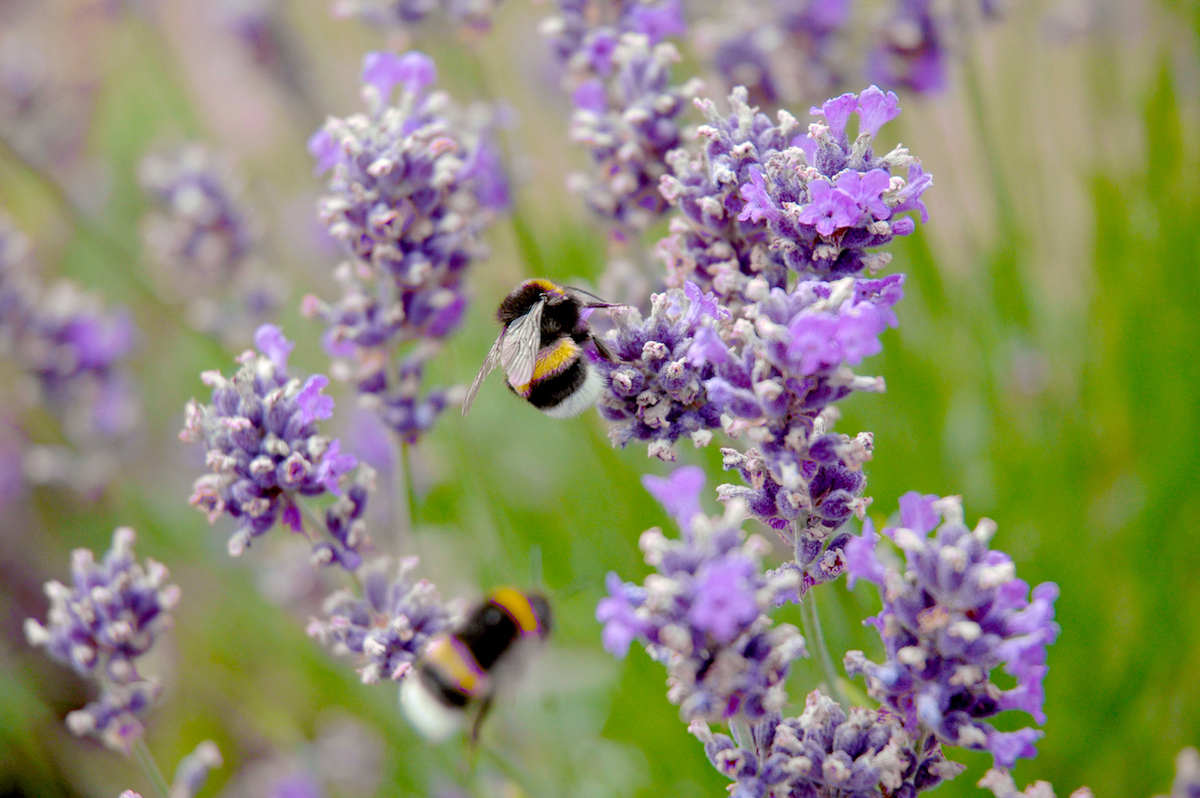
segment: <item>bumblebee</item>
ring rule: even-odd
[[[501,302],[496,314],[502,329],[469,390],[463,404],[463,415],[467,414],[484,379],[498,365],[503,367],[510,389],[552,418],[565,418],[577,415],[597,402],[604,385],[604,378],[592,364],[582,345],[590,340],[601,357],[611,361],[612,355],[591,332],[586,323],[587,309],[614,307],[610,303],[585,301],[578,290],[560,286],[546,279],[532,279],[522,283]]]
[[[411,723],[427,738],[435,742],[444,739],[464,725],[471,712],[475,713],[470,734],[471,741],[476,740],[481,723],[491,706],[497,685],[522,659],[519,652],[535,641],[544,641],[550,633],[551,615],[549,603],[543,596],[506,587],[495,591],[471,613],[457,630],[432,638],[412,671],[403,679],[400,689],[400,704]]]

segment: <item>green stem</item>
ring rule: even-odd
[[[412,531],[416,516],[415,498],[411,476],[409,457],[409,445],[401,440],[395,433],[391,433],[393,467],[391,500],[393,511],[393,522],[396,527],[397,554],[403,549],[406,539]]]
[[[840,680],[825,641],[814,594],[810,590],[805,600],[801,600],[801,617],[806,639],[811,647],[816,648],[816,653],[829,688],[836,698],[845,708],[849,708],[852,704],[842,688]]]
[[[132,745],[131,750],[135,758],[160,798],[170,798],[170,788],[161,770],[142,738],[138,737]]]
[[[740,714],[730,720],[730,727],[735,743],[740,747],[745,750],[757,753],[750,725],[746,718]]]

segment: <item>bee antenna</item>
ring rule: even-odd
[[[597,308],[612,307],[617,306],[613,303],[608,303],[596,295],[586,290],[574,286],[566,285],[565,287],[572,291],[586,296],[596,300],[597,304],[589,304],[586,306]]]

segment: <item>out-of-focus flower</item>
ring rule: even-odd
[[[137,537],[132,529],[123,526],[114,532],[112,546],[99,564],[88,549],[76,549],[72,556],[72,586],[55,581],[46,582],[45,590],[51,602],[45,625],[32,618],[25,621],[25,634],[30,644],[44,648],[49,657],[74,669],[80,676],[101,683],[104,688],[100,699],[68,715],[67,726],[77,735],[93,734],[113,749],[125,751],[144,731],[138,717],[153,704],[161,690],[155,681],[145,679],[137,670],[137,660],[151,649],[160,633],[171,625],[170,611],[179,601],[179,588],[166,584],[167,568],[151,559],[143,566],[135,560],[132,547]]]
[[[705,20],[696,26],[696,45],[719,77],[727,92],[737,86],[746,86],[753,104],[774,108],[801,105],[826,94],[839,82],[844,66],[838,63],[837,44],[851,20],[851,0],[761,0],[756,2],[723,5],[717,18]]]
[[[239,523],[229,542],[230,555],[238,556],[255,537],[266,533],[280,520],[295,532],[303,531],[299,498],[342,493],[341,478],[356,466],[357,459],[340,451],[340,442],[319,433],[315,422],[332,417],[333,400],[322,393],[329,380],[319,373],[303,381],[288,376],[287,359],[293,346],[274,325],[263,325],[254,336],[259,352],[248,350],[237,359],[242,368],[230,379],[214,371],[205,372],[201,379],[213,389],[211,405],[189,400],[181,439],[187,442],[203,441],[213,473],[197,479],[190,502],[208,515],[210,523],[227,513]],[[351,488],[353,508],[337,516],[340,521],[326,526],[332,539],[317,544],[318,559],[353,571],[361,562],[360,549],[370,542],[357,524],[348,522],[359,516],[366,492]]]
[[[1171,792],[1169,796],[1156,796],[1156,798],[1200,798],[1200,752],[1194,747],[1188,747],[1181,750],[1176,758],[1176,773]]]
[[[331,304],[309,296],[303,305],[306,315],[321,317],[329,326],[325,345],[332,355],[353,359],[357,387],[403,440],[415,441],[444,408],[462,399],[462,391],[438,390],[419,398],[421,368],[435,350],[430,347],[458,329],[467,305],[464,280],[470,263],[482,254],[479,236],[507,196],[487,120],[471,119],[454,108],[445,92],[429,92],[437,74],[431,59],[414,51],[401,56],[380,52],[368,53],[363,66],[364,95],[371,112],[341,119],[331,118],[309,143],[320,171],[332,170],[327,193],[320,201],[320,216],[332,236],[343,243],[354,258],[337,269],[344,295]],[[398,86],[399,99],[391,104]]]
[[[192,752],[181,759],[175,771],[168,798],[194,798],[203,786],[211,770],[221,767],[223,763],[219,749],[213,741],[207,740],[200,743]]]
[[[377,558],[361,571],[362,597],[343,589],[329,596],[325,604],[326,620],[312,619],[307,632],[336,654],[359,654],[360,663],[357,669],[364,683],[374,683],[382,679],[398,681],[404,677],[431,638],[451,628],[455,620],[455,612],[441,602],[435,586],[425,580],[416,580],[411,577],[419,562],[416,557],[401,559],[393,576],[391,563],[385,558]]]
[[[490,30],[494,11],[500,0],[334,0],[332,6],[333,15],[344,18],[356,17],[370,24],[386,28],[406,28],[423,22],[432,14],[441,14],[451,23],[462,27],[484,32]]]
[[[1016,577],[1013,562],[1006,554],[987,548],[996,524],[983,518],[973,531],[965,526],[959,497],[940,498],[911,492],[901,498],[901,526],[885,528],[884,533],[904,552],[907,563],[904,573],[883,566],[871,555],[878,538],[871,533],[847,544],[851,575],[879,583],[884,602],[883,611],[869,622],[877,628],[885,644],[888,659],[880,665],[870,661],[859,651],[850,651],[844,659],[848,673],[866,675],[869,694],[903,719],[908,729],[927,728],[945,744],[990,751],[999,767],[1012,767],[1017,758],[1036,756],[1035,742],[1043,733],[1032,728],[1002,733],[983,720],[1013,708],[1029,713],[1038,724],[1045,723],[1043,680],[1047,672],[1046,648],[1056,640],[1060,628],[1053,621],[1058,586],[1049,582],[1036,586],[1029,601],[1029,585]],[[1002,664],[1017,686],[1004,691],[990,680],[991,671]],[[927,537],[937,527],[936,537]]]
[[[948,57],[943,26],[946,21],[938,19],[935,13],[933,0],[895,0],[895,4],[889,16],[877,33],[877,43],[868,58],[867,73],[870,79],[888,87],[908,89],[922,95],[941,92],[946,86],[946,62]]]
[[[804,641],[795,627],[785,624],[775,626],[765,613],[776,606],[778,594],[796,590],[795,580],[788,573],[771,579],[763,575],[761,558],[770,546],[758,536],[745,536],[737,502],[731,504],[724,518],[710,518],[699,512],[699,495],[705,483],[696,470],[679,469],[667,483],[651,483],[652,491],[675,516],[683,534],[680,540],[667,539],[657,527],[644,532],[639,543],[647,563],[658,570],[640,586],[622,582],[615,573],[607,577],[609,596],[598,604],[596,618],[605,625],[602,642],[609,652],[623,657],[634,639],[644,643],[649,656],[667,666],[670,702],[679,705],[683,718],[721,721],[738,715],[755,721],[780,708],[786,700],[784,682],[792,661],[806,654]]]
[[[666,154],[681,145],[682,133],[678,118],[703,85],[696,78],[681,86],[670,86],[670,68],[680,57],[672,44],[664,42],[651,47],[646,35],[629,33],[622,36],[613,53],[613,75],[607,82],[595,77],[577,87],[572,96],[576,109],[570,124],[570,139],[584,145],[594,165],[590,174],[576,173],[568,184],[584,194],[593,212],[632,233],[640,233],[670,208],[658,189],[661,177],[667,172]]]
[[[185,304],[192,323],[199,329],[229,338],[246,333],[278,306],[284,291],[279,277],[268,273],[259,255],[260,227],[245,204],[243,185],[227,160],[196,141],[171,152],[148,154],[141,162],[139,176],[143,189],[154,198],[158,208],[146,216],[142,223],[143,238],[150,257],[158,268],[160,291],[169,302]]]
[[[995,768],[991,768],[978,783],[979,787],[990,790],[998,798],[1057,798],[1052,785],[1044,781],[1038,781],[1029,785],[1022,791],[1018,791],[1014,780],[1006,770]],[[1071,793],[1070,798],[1093,798],[1092,792],[1085,786]]]
[[[694,721],[688,729],[704,743],[706,755],[716,769],[734,781],[729,790],[736,796],[808,796],[812,798],[874,798],[881,795],[910,798],[960,774],[966,767],[946,760],[936,739],[927,737],[921,746],[889,712],[852,707],[848,716],[835,701],[816,690],[808,695],[804,712],[798,717],[785,719],[777,712],[769,713],[750,729],[750,739],[737,742],[725,734],[714,734],[704,721]]]

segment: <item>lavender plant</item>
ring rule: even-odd
[[[159,290],[169,302],[185,305],[189,319],[199,329],[231,340],[246,334],[278,308],[284,290],[278,277],[268,273],[261,259],[260,226],[247,207],[243,197],[244,187],[228,161],[199,142],[192,142],[172,152],[148,154],[141,162],[139,176],[142,187],[155,201],[158,208],[143,219],[142,230],[146,250],[160,273]]]
[[[447,94],[427,91],[437,78],[433,60],[415,51],[399,57],[385,52],[368,53],[363,63],[363,95],[370,113],[330,120],[309,142],[319,172],[331,171],[328,194],[320,201],[320,218],[334,238],[344,243],[352,258],[337,269],[344,295],[334,303],[306,297],[304,311],[327,322],[326,347],[333,356],[348,359],[361,397],[404,442],[415,442],[447,407],[460,404],[465,392],[459,387],[419,393],[425,365],[438,349],[437,345],[459,327],[468,302],[464,282],[469,265],[483,254],[479,236],[495,214],[507,204],[507,190],[487,121],[472,120],[453,107]],[[397,86],[401,89],[397,104],[390,103]]]
[[[343,479],[357,464],[357,457],[341,451],[340,441],[321,434],[315,422],[332,417],[334,399],[323,394],[329,378],[317,373],[302,381],[288,375],[288,358],[294,346],[274,325],[263,325],[254,336],[259,352],[248,350],[237,359],[241,367],[231,379],[215,371],[204,372],[201,379],[213,389],[211,405],[189,400],[181,440],[190,443],[203,441],[213,473],[197,478],[190,502],[207,515],[210,523],[227,514],[238,524],[227,545],[231,556],[238,556],[257,538],[281,522],[297,533],[304,532],[303,500],[328,494],[343,496]],[[314,542],[314,560],[353,570],[361,563],[361,549],[370,544],[361,524],[355,524],[367,499],[368,487],[359,481],[345,488],[345,501],[327,509],[325,527],[331,539]]]

